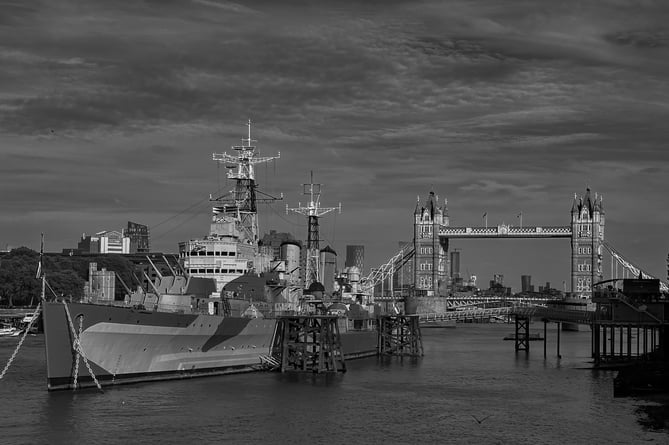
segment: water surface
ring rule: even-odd
[[[418,444],[441,443],[470,444],[615,444],[654,443],[669,444],[665,404],[660,400],[651,401],[632,398],[613,398],[613,371],[590,370],[590,332],[562,332],[561,337],[561,360],[556,357],[556,331],[548,329],[548,358],[544,359],[542,342],[531,342],[531,352],[515,353],[513,342],[501,339],[514,330],[512,325],[486,324],[458,324],[457,328],[423,329],[424,357],[419,359],[390,357],[383,359],[371,358],[347,362],[348,373],[336,375],[256,373],[120,386],[98,390],[46,392],[43,336],[29,337],[4,379],[0,381],[0,396],[4,406],[0,422],[0,443],[16,444],[239,443],[395,443]],[[4,366],[18,340],[0,340],[0,364]],[[543,330],[543,324],[532,324],[532,330]]]

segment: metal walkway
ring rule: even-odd
[[[499,308],[470,308],[462,310],[450,311],[443,313],[427,313],[419,314],[419,323],[425,323],[445,321],[455,320],[456,321],[461,321],[479,319],[485,319],[497,317],[505,317],[510,314],[513,308],[509,307],[503,307]]]
[[[511,314],[515,315],[541,319],[550,322],[562,322],[591,325],[594,322],[595,311],[574,310],[551,308],[543,306],[534,306],[532,307],[519,307],[513,308]]]
[[[463,310],[449,311],[445,313],[428,313],[418,314],[420,323],[426,323],[453,320],[460,321],[501,317],[507,317],[515,315],[525,317],[540,319],[551,322],[562,322],[591,325],[594,321],[594,311],[570,310],[564,309],[550,308],[543,306],[510,306],[512,307],[490,308],[471,308]]]

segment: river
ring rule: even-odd
[[[0,418],[0,444],[123,444],[146,443],[171,444],[201,443],[392,444],[618,444],[651,443],[669,444],[667,399],[612,398],[615,372],[590,370],[590,332],[562,332],[560,345],[561,359],[557,358],[555,329],[548,329],[548,357],[544,359],[542,342],[531,342],[530,352],[515,352],[513,342],[501,339],[513,331],[513,324],[458,324],[456,328],[423,329],[424,357],[416,359],[404,357],[371,358],[347,362],[348,373],[335,375],[254,373],[120,386],[98,390],[47,392],[46,385],[43,335],[29,336],[0,385],[3,408]],[[0,365],[4,366],[18,341],[4,337],[0,341]],[[531,331],[543,331],[543,324],[533,323]]]

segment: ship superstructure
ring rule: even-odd
[[[267,195],[259,199],[254,176],[254,165],[280,157],[257,157],[251,137],[250,133],[235,150],[236,155],[214,154],[213,159],[229,166],[228,178],[234,180],[234,188],[229,194],[215,198],[210,233],[203,238],[180,243],[180,272],[171,269],[172,275],[157,274],[152,293],[136,292],[124,306],[94,303],[77,303],[64,300],[44,302],[43,313],[48,389],[53,390],[157,380],[176,379],[260,370],[271,355],[278,324],[275,316],[295,314],[299,308],[301,290],[294,275],[299,268],[300,244],[284,243],[280,246],[280,260],[273,257],[270,246],[260,247],[258,237],[257,202],[275,200]],[[351,319],[343,314],[340,321],[341,343],[346,359],[377,354],[378,334],[369,313],[351,304]],[[324,209],[318,206],[319,187],[311,199],[309,217],[318,218]],[[310,240],[318,242],[317,219],[310,229]]]
[[[253,272],[260,273],[270,269],[272,256],[259,250],[258,245],[259,236],[257,206],[261,202],[272,202],[279,199],[259,191],[255,179],[255,165],[281,158],[278,152],[276,156],[264,157],[258,156],[256,141],[251,138],[251,122],[248,121],[248,136],[242,139],[242,145],[232,146],[233,153],[214,153],[211,158],[219,164],[224,164],[227,170],[227,179],[234,180],[233,189],[223,195],[214,198],[210,194],[210,200],[213,204],[211,225],[209,234],[203,238],[179,243],[180,260],[185,272],[191,276],[216,279],[217,292],[221,291],[226,284],[242,275]]]

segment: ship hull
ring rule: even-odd
[[[187,378],[262,370],[261,357],[269,355],[276,324],[276,320],[259,318],[224,317],[211,315],[168,313],[90,304],[51,302],[44,305],[43,314],[47,368],[47,386],[49,390],[72,389],[76,378],[78,387],[94,386],[95,382],[82,358],[76,366],[77,355],[73,347],[75,335],[80,337],[81,347],[97,381],[103,385]],[[345,358],[350,359],[376,354],[376,331],[341,333],[341,340]]]

